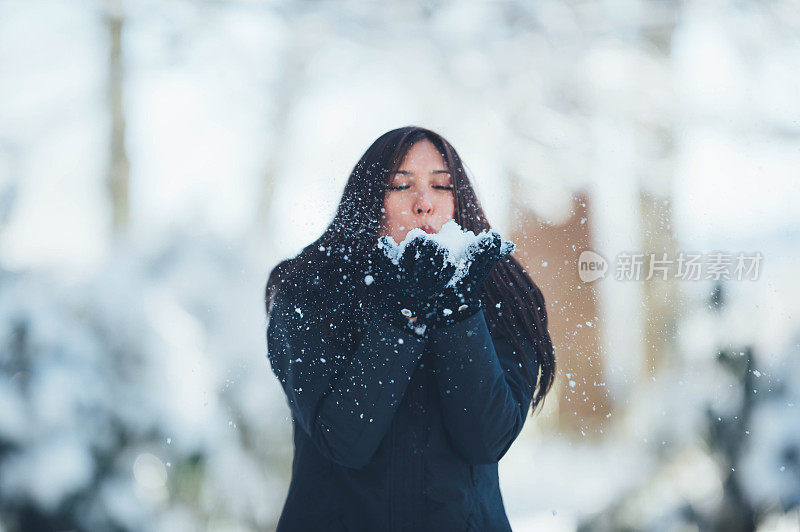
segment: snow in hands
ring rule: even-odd
[[[493,230],[484,230],[477,234],[470,230],[463,230],[455,220],[451,220],[442,226],[441,230],[437,233],[430,234],[419,228],[415,228],[408,232],[404,240],[398,244],[391,236],[382,236],[378,242],[378,247],[382,249],[385,255],[391,259],[394,264],[398,264],[408,244],[416,238],[422,237],[434,242],[445,251],[445,260],[456,268],[446,286],[453,286],[465,276],[474,260],[476,250],[480,249],[481,243],[494,237],[498,233]],[[515,249],[515,244],[509,241],[502,241],[502,255],[506,255]]]

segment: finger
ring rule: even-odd
[[[419,253],[420,257],[415,266],[415,277],[421,282],[428,286],[434,284],[441,274],[441,270],[444,263],[444,256],[441,249],[437,243],[427,239],[420,244]]]
[[[488,251],[495,245],[495,238],[496,232],[492,231],[492,232],[481,234],[479,238],[468,246],[468,257],[474,260]]]
[[[440,270],[444,264],[446,256],[444,249],[432,240],[427,239],[422,243],[421,252],[428,263],[428,266],[437,270]]]
[[[445,260],[441,269],[441,276],[445,281],[449,281],[453,276],[455,274],[456,268],[455,264]]]
[[[379,252],[379,254],[392,260],[396,259],[397,253],[397,247],[393,240],[386,236],[381,236],[378,240],[376,247]]]
[[[516,249],[516,245],[512,242],[508,241],[504,241],[501,245],[499,258],[501,259],[508,255]]]
[[[419,247],[423,238],[424,237],[419,236],[412,239],[406,246],[400,259],[400,265],[405,271],[409,272],[413,270],[413,264],[417,259],[419,252]]]
[[[500,253],[502,245],[502,240],[499,234],[495,232],[493,232],[490,237],[482,242],[481,252],[479,255],[479,259],[485,268],[490,263],[496,262],[500,257]]]
[[[502,244],[502,239],[499,233],[493,231],[485,244],[485,249],[488,251],[495,250],[499,250]]]
[[[393,261],[396,255],[395,250],[387,246],[382,246],[384,247],[373,249],[370,258],[378,269],[387,270],[392,270],[397,268]]]
[[[470,275],[477,284],[481,284],[489,275],[491,271],[500,259],[500,248],[494,248],[479,256],[470,268]]]

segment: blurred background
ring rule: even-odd
[[[795,273],[800,265],[800,5],[795,1],[548,0],[371,2],[367,1],[63,0],[0,0],[0,530],[273,530],[288,487],[292,454],[289,407],[266,358],[264,288],[269,269],[319,236],[333,215],[349,172],[367,147],[385,131],[413,123],[438,131],[460,151],[493,227],[519,245],[517,253],[545,294],[558,364],[558,377],[541,413],[531,418],[500,465],[501,488],[513,530],[797,530],[800,526],[800,283]],[[615,257],[624,252],[673,256],[683,252],[763,255],[756,278],[648,276],[615,278]],[[592,249],[611,265],[606,276],[589,284],[578,277],[578,255]]]

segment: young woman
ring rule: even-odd
[[[544,297],[496,233],[476,248],[467,274],[454,286],[446,286],[453,272],[441,249],[423,236],[410,241],[398,265],[385,256],[378,239],[387,235],[400,243],[414,227],[435,234],[449,219],[476,233],[490,228],[456,150],[438,134],[416,126],[386,132],[369,147],[350,175],[334,219],[321,237],[292,259],[283,261],[271,272],[266,289],[268,358],[284,389],[293,418],[295,450],[290,488],[278,525],[278,531],[510,530],[499,487],[498,463],[520,431],[531,407],[540,407],[554,380],[555,360],[548,331]]]

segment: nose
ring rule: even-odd
[[[427,191],[418,194],[418,195],[414,205],[414,209],[415,213],[419,214],[426,213],[430,213],[433,207],[433,205]]]

